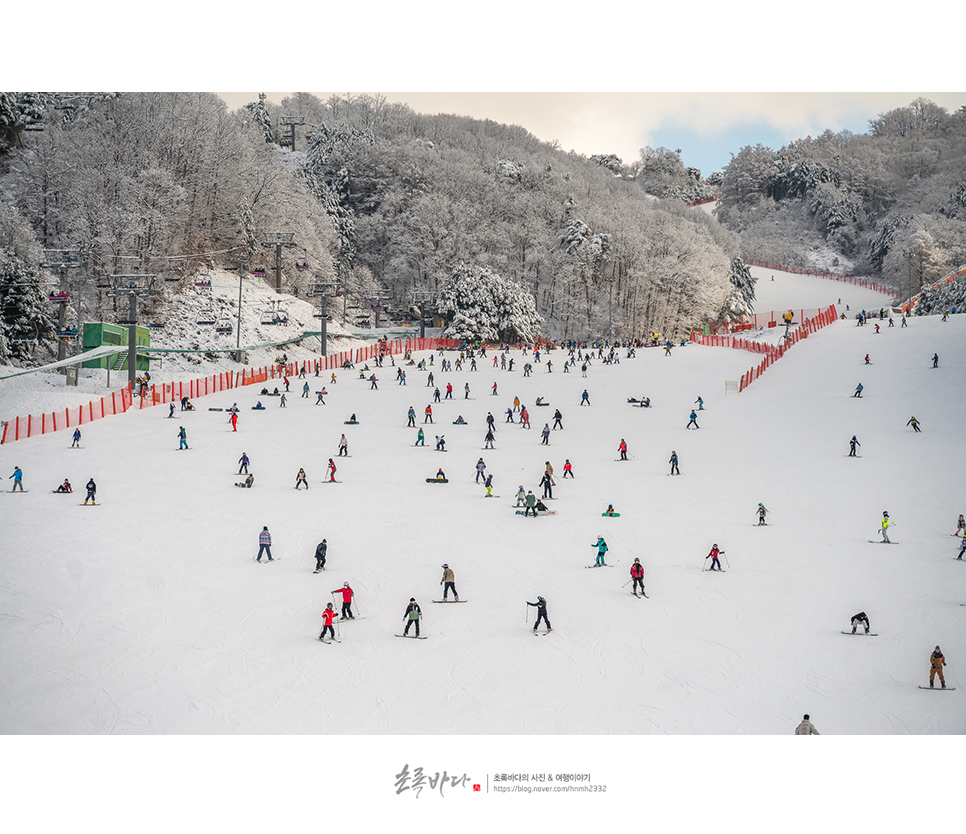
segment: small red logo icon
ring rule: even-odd
[[[479,784],[474,784],[473,787],[474,792],[478,792],[481,791],[481,785]]]

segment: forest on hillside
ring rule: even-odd
[[[20,249],[4,247],[5,260],[38,273],[37,250],[84,249],[91,278],[137,271],[188,276],[211,266],[238,266],[237,255],[247,256],[246,268],[261,267],[272,273],[274,250],[263,245],[265,234],[293,233],[293,246],[283,254],[283,290],[300,294],[313,282],[339,283],[359,307],[376,302],[403,315],[417,301],[430,304],[468,275],[509,289],[507,298],[531,297],[535,316],[525,327],[552,337],[635,336],[654,330],[678,336],[693,322],[746,312],[753,293],[736,234],[677,200],[658,201],[632,178],[615,173],[604,158],[589,159],[538,140],[523,128],[451,115],[423,115],[376,97],[334,97],[326,101],[301,93],[272,106],[262,98],[234,112],[209,93],[48,94],[0,93],[0,178],[4,208],[0,224],[17,229]],[[99,291],[91,297],[89,314],[109,318],[112,302]],[[522,336],[512,318],[499,321],[500,336]]]

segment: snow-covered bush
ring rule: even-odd
[[[541,317],[537,314],[535,302],[531,293],[522,287],[482,266],[469,266],[460,261],[437,298],[437,309],[447,322],[445,337],[468,340],[514,340],[533,341],[538,334]]]

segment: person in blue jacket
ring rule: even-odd
[[[81,437],[81,433],[78,427],[73,434],[72,441],[72,447],[78,447]]]
[[[605,554],[609,548],[602,536],[598,536],[597,542],[592,546],[597,547],[598,551],[595,563],[595,566],[606,566],[604,560]]]
[[[22,479],[23,474],[21,469],[15,465],[13,474],[8,479],[12,478],[14,481],[12,492],[20,490],[19,491],[23,492]]]

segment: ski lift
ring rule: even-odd
[[[167,274],[162,277],[165,282],[176,283],[181,282],[182,276],[175,274]]]
[[[195,280],[195,287],[204,290],[211,290],[212,284],[210,279],[206,280]]]
[[[206,312],[202,312],[197,319],[197,325],[210,326],[216,325],[217,320],[213,313]]]
[[[77,336],[77,327],[76,326],[72,327],[68,327],[56,330],[56,336],[59,338],[72,338]]]
[[[257,267],[251,270],[250,269],[250,274],[255,276],[262,277],[266,276],[266,269],[259,267]]]
[[[300,270],[304,270],[309,269],[309,266],[307,262],[303,262],[301,263],[296,263],[295,265],[296,269]]]
[[[110,281],[106,276],[96,282],[96,287],[102,289],[108,289],[112,287]]]
[[[57,292],[51,292],[48,297],[49,301],[55,303],[67,303],[69,299],[68,297],[68,293],[64,291]]]
[[[230,335],[233,331],[232,325],[229,319],[226,317],[219,320],[215,327],[216,333]]]
[[[156,320],[147,324],[147,327],[153,329],[160,329],[164,328],[165,324],[162,320]]]
[[[129,326],[136,325],[137,322],[126,317],[118,318],[116,323],[120,326]]]

